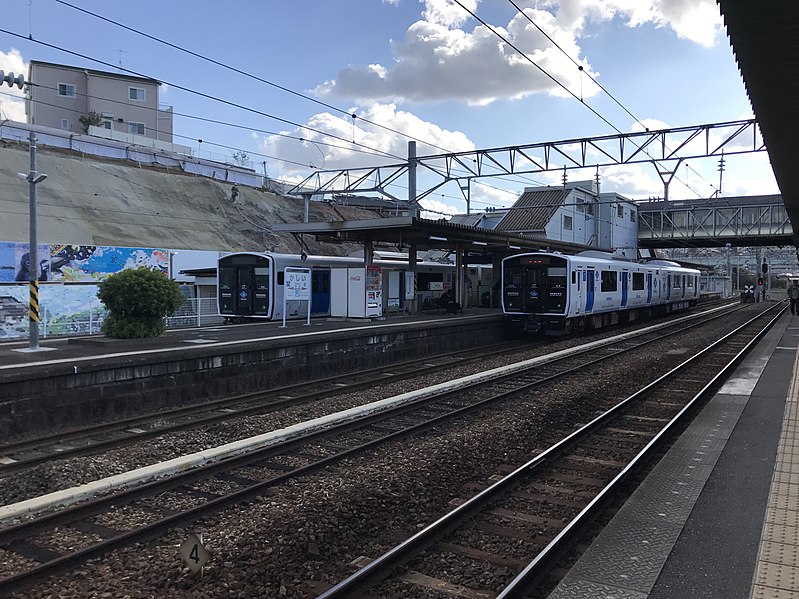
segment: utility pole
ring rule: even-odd
[[[29,250],[28,254],[29,270],[29,347],[20,351],[37,351],[54,348],[39,348],[39,299],[38,295],[39,283],[39,266],[37,237],[36,198],[36,185],[45,179],[48,175],[36,173],[36,139],[35,132],[31,130],[29,136],[30,158],[30,171],[27,175],[23,173],[16,174],[29,182]],[[0,88],[4,83],[13,88],[15,85],[22,90],[26,82],[22,74],[15,76],[13,72],[7,74],[0,70]]]
[[[36,185],[45,179],[48,175],[36,173],[36,138],[35,133],[32,129],[29,135],[30,159],[30,171],[27,175],[23,173],[17,173],[20,177],[27,180],[29,184],[29,251],[28,255],[29,269],[29,346],[26,350],[32,352],[46,349],[39,347],[39,324],[40,320],[39,307],[39,268],[37,229],[37,208]]]

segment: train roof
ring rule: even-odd
[[[643,262],[639,262],[614,254],[608,252],[594,251],[587,251],[571,255],[558,252],[527,252],[508,257],[505,260],[515,257],[522,256],[554,256],[569,259],[572,263],[583,264],[604,264],[615,268],[629,266],[648,266],[646,267],[689,273],[700,273],[698,269],[690,267],[685,267],[676,262],[660,259]]]

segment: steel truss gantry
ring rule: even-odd
[[[669,169],[668,165],[687,159],[758,152],[766,150],[757,122],[753,119],[719,123],[565,140],[415,157],[415,151],[409,151],[409,161],[378,166],[316,171],[293,188],[289,193],[299,195],[376,192],[394,199],[401,199],[389,192],[388,188],[399,183],[400,177],[409,176],[409,202],[419,201],[449,182],[488,177],[501,177],[551,171],[647,163],[653,163],[660,172],[674,172],[676,167]],[[432,185],[414,194],[416,171],[421,166],[424,175],[432,175]]]
[[[792,245],[793,230],[782,197],[778,195],[735,197],[693,201],[687,200],[671,203],[656,201],[638,204],[638,238],[640,247],[714,247],[727,244],[734,246],[777,246]]]

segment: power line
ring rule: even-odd
[[[370,150],[374,153],[400,160],[405,160],[405,158],[369,146],[361,143],[352,141],[334,134],[316,129],[249,107],[202,92],[164,80],[160,80],[127,68],[121,69],[130,74],[160,82],[194,95],[262,116],[335,139]],[[33,38],[26,37],[20,34],[0,28],[0,32],[17,38],[22,39],[87,60],[112,68],[118,68],[118,66],[68,49]]]
[[[334,111],[383,129],[411,140],[417,141],[446,152],[450,150],[399,131],[349,112],[281,85],[199,53],[177,45],[160,38],[114,20],[77,6],[63,0],[54,0],[63,5],[114,25],[162,44],[179,51],[229,70],[236,73],[268,85],[285,92],[317,104]]]
[[[353,118],[353,123],[357,119],[405,138],[416,141],[445,152],[451,152],[451,150],[430,142],[396,130],[392,128],[370,120],[301,93],[253,74],[170,42],[163,39],[75,5],[65,0],[54,0],[58,3],[131,32],[208,62],[268,85],[285,92],[304,99]],[[534,179],[521,178],[527,181],[538,184]]]

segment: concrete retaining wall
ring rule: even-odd
[[[9,441],[16,437],[105,421],[167,408],[188,405],[219,397],[245,393],[333,375],[344,371],[383,365],[445,351],[479,346],[508,339],[511,333],[498,317],[462,325],[458,323],[418,323],[397,329],[359,334],[336,332],[297,340],[268,341],[223,348],[201,346],[174,353],[127,357],[108,363],[83,363],[79,366],[60,365],[24,374],[9,373],[0,384],[0,437]]]

